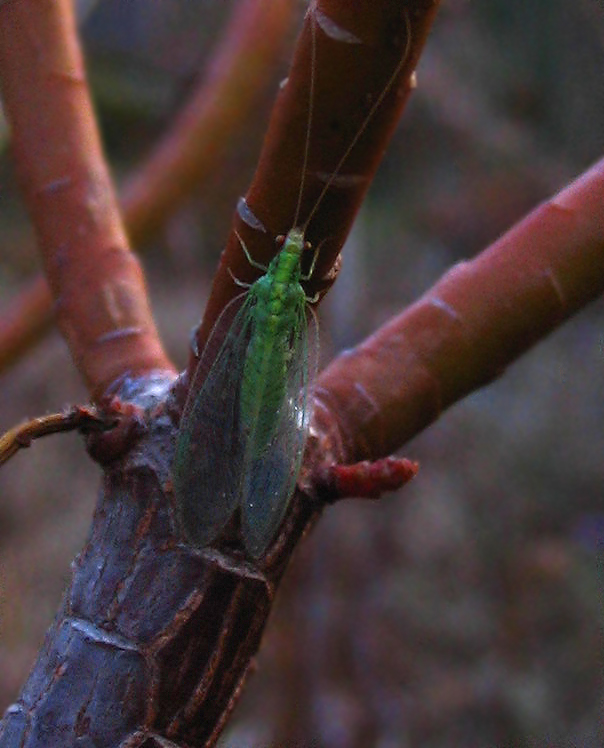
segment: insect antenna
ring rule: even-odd
[[[353,150],[400,73],[407,60],[411,45],[411,26],[407,10],[403,9],[407,36],[405,49],[404,53],[385,86],[374,102],[351,142],[350,142],[327,181],[325,183],[314,205],[300,229],[305,232],[326,194],[338,176],[344,164]],[[314,2],[308,12],[312,13],[311,28],[312,60],[313,66],[311,72],[309,113],[304,158],[304,167],[296,214],[296,224],[298,219],[308,158],[313,100],[316,50],[316,26],[317,22],[315,14],[316,4]]]
[[[311,69],[309,91],[308,114],[307,118],[304,149],[299,189],[293,225],[297,226],[301,209],[302,199],[307,172],[310,147],[310,141],[314,108],[315,72],[316,50],[316,28],[315,21],[311,19]],[[308,12],[314,14],[311,6]],[[308,226],[308,220],[303,226]]]

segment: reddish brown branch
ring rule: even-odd
[[[333,265],[384,152],[412,87],[410,79],[436,11],[437,3],[360,0],[352,4],[343,0],[320,0],[311,4],[286,83],[279,92],[261,154],[258,168],[246,198],[247,207],[265,230],[255,228],[236,214],[233,227],[216,276],[204,319],[197,336],[197,349],[201,350],[221,310],[240,290],[233,282],[231,274],[244,281],[253,281],[255,272],[243,254],[235,229],[241,235],[256,262],[267,263],[277,250],[275,236],[286,233],[296,223],[305,227],[312,213],[305,237],[315,246],[321,245],[321,256],[313,277],[310,293],[329,284],[331,278],[325,276]],[[297,211],[311,103],[312,107],[310,146],[300,207]],[[321,196],[326,183],[339,166],[339,171],[325,195]],[[190,368],[195,367],[196,359],[192,354]]]
[[[145,164],[127,182],[121,202],[126,228],[132,241],[137,244],[142,243],[156,232],[177,207],[194,190],[209,186],[211,177],[224,157],[227,146],[245,129],[248,116],[257,100],[281,50],[294,9],[290,0],[277,0],[270,4],[249,0],[236,7],[223,41],[218,48],[207,75],[193,94],[192,98]],[[52,326],[51,296],[44,278],[38,277],[12,302],[0,325],[0,371],[8,367],[35,344]]]
[[[322,446],[332,453],[328,461],[338,462],[380,457],[393,451],[434,421],[446,407],[501,375],[505,368],[535,343],[604,291],[604,159],[533,213],[473,260],[457,264],[411,308],[381,328],[358,348],[335,360],[319,377],[316,387],[317,404],[315,431]]]
[[[21,0],[0,5],[0,76],[7,118],[11,126],[16,169],[26,203],[32,217],[53,297],[58,323],[93,397],[99,394],[124,373],[134,374],[171,367],[160,345],[147,302],[144,282],[138,262],[130,252],[102,151],[91,104],[70,0]]]

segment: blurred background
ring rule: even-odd
[[[404,454],[421,462],[420,474],[400,495],[388,495],[378,503],[349,501],[328,509],[312,536],[301,546],[285,580],[253,675],[221,745],[231,748],[278,746],[413,748],[602,745],[604,474],[604,302],[597,301],[524,357],[497,382],[448,411],[427,432],[405,446]],[[323,361],[357,342],[420,295],[454,263],[477,254],[519,218],[602,156],[604,141],[604,4],[598,0],[492,0],[488,3],[445,0],[418,69],[418,85],[348,243],[342,274],[320,316]],[[119,184],[147,155],[203,74],[236,3],[223,0],[89,0],[78,7],[90,77],[108,155]],[[35,657],[70,575],[70,561],[85,541],[100,476],[75,434],[45,439],[15,457],[0,473],[0,711],[15,697]],[[249,183],[276,87],[287,71],[288,50],[305,11],[304,3],[296,2],[296,16],[262,101],[207,186],[183,205],[149,246],[142,247],[155,316],[169,352],[182,367],[186,359],[189,330],[198,320],[236,202]],[[0,379],[0,433],[24,419],[87,400],[60,336],[54,333]],[[4,309],[39,268],[30,229],[14,184],[7,133],[3,130],[0,165],[0,302]]]

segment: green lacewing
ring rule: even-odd
[[[241,247],[251,265],[263,271],[263,275],[249,286],[233,279],[248,290],[233,300],[221,314],[200,357],[183,412],[172,472],[177,511],[185,537],[193,546],[204,547],[215,541],[238,509],[242,544],[250,557],[260,558],[273,541],[295,488],[301,464],[309,418],[308,390],[316,369],[318,345],[314,313],[301,283],[310,279],[317,256],[316,251],[308,274],[302,274],[301,261],[306,245],[304,234],[309,222],[405,62],[410,42],[394,73],[341,158],[304,223],[298,224],[311,131],[314,82],[314,49],[317,26],[331,35],[336,27],[313,3],[310,8],[313,51],[309,96],[309,109],[302,174],[294,223],[268,268],[254,261],[240,238]],[[251,213],[246,217],[247,204],[242,199],[239,213],[251,225],[258,219]]]

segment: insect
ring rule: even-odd
[[[293,493],[301,464],[309,416],[308,389],[316,368],[317,352],[316,320],[310,305],[317,299],[308,297],[300,283],[311,278],[318,254],[316,249],[308,273],[302,274],[301,261],[306,248],[305,232],[310,220],[407,57],[407,49],[398,67],[325,184],[317,201],[302,225],[298,223],[311,132],[315,58],[313,53],[309,94],[309,108],[301,179],[293,227],[282,241],[281,249],[266,268],[254,260],[240,237],[240,244],[249,263],[264,274],[250,285],[232,279],[248,290],[232,301],[221,314],[200,357],[183,412],[172,471],[174,493],[182,530],[190,543],[203,548],[215,540],[238,509],[241,540],[250,557],[260,558],[273,540]],[[321,13],[313,4],[310,9],[313,52],[317,22],[321,24]]]
[[[199,362],[195,377],[204,375],[213,339],[228,324],[229,330],[199,393],[185,405],[173,472],[174,487],[186,535],[193,544],[202,547],[210,543],[239,506],[242,539],[247,552],[254,557],[261,556],[277,530],[294,489],[301,461],[308,418],[306,393],[316,362],[315,322],[307,329],[306,310],[307,298],[299,281],[311,277],[301,275],[300,260],[305,245],[301,229],[292,229],[285,238],[282,249],[259,279],[249,287],[242,304],[231,321],[231,310],[239,306],[240,296],[233,300],[220,317]]]

